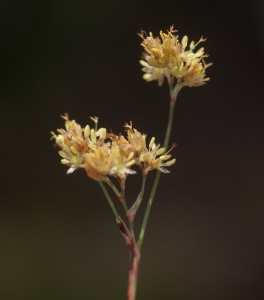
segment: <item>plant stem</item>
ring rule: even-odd
[[[122,188],[121,186],[121,191],[124,201],[122,202],[125,212],[126,214],[128,210],[125,197],[125,188]],[[133,230],[134,230],[134,227],[133,222],[129,221],[128,220],[129,226],[129,228]]]
[[[108,178],[106,182],[107,182],[107,184],[111,187],[118,198],[121,202],[124,202],[124,198],[122,194],[118,191],[116,187],[109,178]]]
[[[145,175],[143,175],[142,181],[142,185],[140,195],[141,195],[141,199],[143,199],[143,198],[145,187],[146,180],[147,176]]]
[[[138,244],[138,248],[140,252],[142,245],[144,237],[147,224],[152,204],[156,190],[159,181],[160,173],[162,172],[158,171],[157,171],[156,175],[151,192],[147,206],[144,216],[142,225],[139,237]]]
[[[124,208],[124,209],[126,213],[128,209],[127,206],[124,193],[124,189],[122,188],[121,187],[122,192],[120,193],[117,189],[116,187],[108,177],[107,184],[108,182],[108,184],[113,190],[117,196],[118,198],[121,202]],[[132,228],[134,227],[132,222],[129,222],[129,225],[130,229],[134,229]]]
[[[132,243],[132,252],[131,250],[132,256],[131,263],[128,278],[128,283],[127,296],[127,300],[134,300],[136,299],[137,285],[138,277],[139,265],[140,255],[136,241],[134,236],[134,232],[132,231],[131,237]]]
[[[112,210],[116,218],[118,219],[120,218],[113,202],[111,199],[111,198],[103,183],[104,182],[98,181],[99,184],[103,191],[104,195],[105,195]]]
[[[145,233],[148,220],[151,208],[155,194],[159,180],[161,172],[157,171],[156,175],[150,195],[146,210],[144,216],[138,242],[138,248],[140,252],[142,245]],[[173,123],[174,109],[177,96],[178,93],[182,87],[181,85],[176,85],[176,97],[175,99],[171,99],[170,104],[168,123],[166,131],[165,139],[164,144],[164,148],[167,149],[170,137],[172,125]],[[169,81],[170,93],[172,93],[173,87],[173,81]]]
[[[157,187],[159,180],[161,172],[157,171],[152,188],[146,210],[144,216],[142,224],[139,239],[137,244],[135,240],[134,242],[137,250],[137,255],[134,257],[132,254],[132,270],[130,270],[129,275],[128,295],[127,300],[134,300],[136,296],[137,284],[138,275],[138,271],[140,260],[140,253],[144,237],[149,216],[151,208]],[[174,95],[173,98],[171,96],[169,115],[167,128],[165,138],[164,145],[165,149],[167,149],[170,137],[172,125],[173,124],[174,108],[178,92],[179,92],[182,87],[181,85],[177,85],[173,89],[174,79],[172,76],[169,81],[170,95]],[[141,200],[143,197],[145,187],[146,177],[143,175],[142,185],[141,192]]]

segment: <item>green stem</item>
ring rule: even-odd
[[[140,252],[140,248],[141,249],[145,233],[148,220],[151,208],[155,194],[159,180],[161,172],[157,171],[156,175],[150,195],[146,210],[144,216],[142,224],[139,238],[138,243],[138,248]],[[176,99],[175,97],[175,99],[171,99],[170,104],[168,123],[165,138],[164,145],[165,149],[167,149],[171,133],[171,130],[173,122],[174,110]],[[173,87],[173,80],[169,81],[170,93],[172,93]],[[176,84],[176,97],[182,86],[178,84],[177,86]]]
[[[111,187],[118,198],[122,203],[124,202],[124,198],[122,194],[118,191],[116,187],[109,178],[108,178],[106,182],[107,182],[107,184]]]
[[[123,197],[123,199],[124,199],[122,203],[126,214],[128,210],[125,197],[125,188],[122,188],[121,186],[121,193]],[[134,230],[134,227],[133,222],[129,221],[128,220],[129,226],[129,228],[133,230]]]
[[[174,110],[175,105],[171,103],[170,104],[169,117],[166,133],[164,144],[164,148],[166,149],[165,151],[167,150],[169,142],[171,131],[172,126],[173,122]]]
[[[156,175],[151,192],[147,206],[144,216],[143,220],[139,237],[138,244],[138,248],[140,252],[142,245],[144,237],[147,224],[151,208],[154,197],[159,180],[160,174],[162,172],[158,171],[157,171]]]
[[[104,182],[98,181],[99,184],[103,191],[104,195],[105,195],[112,210],[116,218],[118,219],[120,218],[113,202],[111,199],[111,198],[103,183]]]
[[[141,199],[143,199],[144,192],[145,188],[145,186],[147,175],[143,175],[142,184],[140,195],[141,195]]]
[[[116,187],[108,177],[107,183],[109,184],[109,185],[113,190],[121,202],[124,208],[125,212],[126,213],[128,209],[127,206],[125,198],[125,196],[124,192],[125,192],[124,188],[121,188],[122,192],[120,193],[117,189]],[[134,227],[132,222],[129,222],[129,225],[130,229],[133,229]]]

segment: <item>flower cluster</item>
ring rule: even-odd
[[[140,170],[141,168],[146,176],[148,172],[154,169],[156,169],[164,173],[170,173],[165,167],[170,166],[176,162],[176,158],[168,161],[166,161],[172,157],[168,153],[177,145],[174,143],[171,148],[168,152],[164,154],[166,150],[165,148],[160,148],[160,144],[156,145],[155,143],[155,139],[153,136],[149,144],[149,146],[147,149],[146,142],[146,135],[142,134],[132,127],[132,122],[130,122],[130,125],[126,123],[125,127],[127,132],[127,139],[121,135],[117,136],[111,132],[108,136],[114,143],[118,145],[123,156],[126,157],[133,155],[134,163],[139,166]]]
[[[148,149],[146,145],[146,135],[142,134],[132,127],[132,123],[125,125],[127,133],[127,140],[124,136],[111,133],[107,133],[105,128],[97,129],[98,117],[91,118],[95,124],[95,128],[90,128],[88,124],[84,129],[73,120],[70,120],[67,114],[61,117],[65,120],[65,126],[66,130],[62,129],[58,129],[58,135],[51,131],[52,137],[56,140],[56,145],[62,149],[58,152],[62,158],[61,163],[70,167],[67,172],[68,174],[79,168],[85,169],[89,177],[95,180],[108,182],[108,176],[113,176],[117,178],[120,183],[124,183],[127,175],[137,173],[130,168],[133,164],[138,165],[145,176],[151,170],[156,169],[166,173],[170,172],[164,167],[174,164],[176,160],[174,159],[167,161],[172,156],[167,153],[164,154],[165,149],[154,143],[155,138],[151,138]],[[175,147],[174,143],[171,149]]]
[[[200,48],[197,52],[194,52],[195,47],[201,42],[206,41],[202,36],[196,44],[193,40],[189,45],[189,49],[187,51],[188,37],[184,36],[180,44],[177,36],[173,35],[176,30],[174,30],[172,25],[166,34],[160,31],[161,40],[159,37],[154,38],[150,31],[149,36],[143,31],[138,35],[143,39],[142,45],[145,51],[144,56],[144,60],[140,60],[144,73],[143,78],[147,81],[158,80],[158,84],[161,86],[164,80],[164,76],[169,80],[173,77],[177,78],[177,82],[183,86],[199,86],[204,84],[210,79],[205,77],[205,69],[212,65],[212,63],[206,64],[204,60],[208,55],[204,54],[204,48]]]

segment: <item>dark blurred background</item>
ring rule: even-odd
[[[109,206],[98,184],[88,178],[83,169],[66,176],[67,167],[63,166],[50,138],[50,132],[65,125],[59,114],[67,113],[83,126],[92,123],[89,116],[100,116],[99,125],[117,133],[122,132],[124,123],[132,120],[135,128],[162,143],[167,122],[169,99],[167,86],[158,87],[156,82],[148,83],[143,82],[141,67],[138,62],[142,51],[137,33],[141,28],[156,35],[174,23],[181,40],[185,33],[192,40],[198,41],[201,35],[208,38],[203,45],[210,56],[206,61],[215,63],[206,71],[211,80],[208,84],[198,88],[184,88],[179,94],[171,140],[179,144],[172,154],[178,162],[169,169],[173,172],[162,176],[152,209],[143,247],[137,299],[164,300],[201,300],[264,299],[264,218],[264,144],[263,140],[264,118],[264,75],[264,6],[263,1],[232,1],[227,5],[225,1],[108,1],[32,1],[2,0],[0,12],[0,112],[1,132],[0,269],[0,300],[42,300],[125,299],[129,258],[127,248],[120,234]],[[127,181],[127,201],[131,206],[140,189],[140,176],[130,176]],[[148,178],[145,197],[135,221],[138,233],[154,173]],[[123,213],[121,205],[116,201],[117,208]]]

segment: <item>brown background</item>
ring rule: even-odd
[[[1,2],[0,23],[0,106],[1,157],[0,224],[0,298],[4,300],[40,300],[125,299],[125,294],[129,262],[127,249],[116,227],[114,217],[97,183],[89,179],[82,170],[68,176],[50,139],[50,131],[63,126],[60,114],[66,112],[84,126],[90,122],[89,116],[100,116],[100,125],[118,133],[123,131],[123,124],[131,120],[137,129],[148,134],[148,138],[155,136],[158,142],[163,142],[168,110],[168,90],[166,86],[159,88],[156,83],[145,83],[141,78],[142,72],[138,61],[141,54],[140,38],[135,34],[142,28],[157,35],[160,29],[166,30],[173,22],[181,37],[186,34],[196,41],[203,35],[208,38],[204,46],[214,64],[207,73],[212,79],[207,85],[197,88],[184,88],[178,98],[171,140],[179,144],[172,154],[178,161],[171,168],[172,174],[162,176],[151,214],[143,247],[138,294],[138,299],[166,300],[203,300],[264,299],[263,221],[264,203],[264,135],[263,63],[264,43],[263,1],[252,1],[243,5],[241,1],[172,1],[27,1],[7,0]],[[139,192],[140,178],[132,175],[128,180],[128,201],[131,205]],[[136,219],[138,233],[153,174],[148,179],[144,202]],[[120,214],[123,208],[117,203]]]

